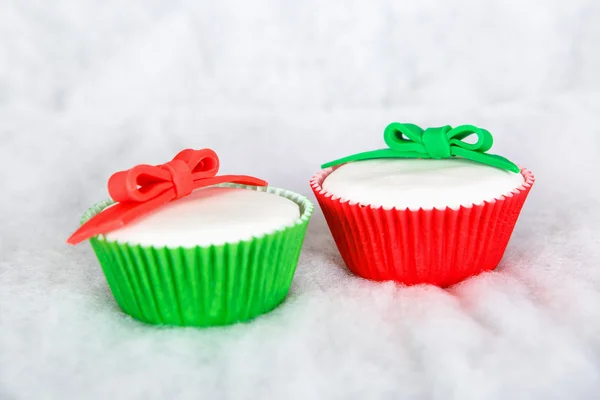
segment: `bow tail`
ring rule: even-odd
[[[110,232],[122,227],[133,220],[152,211],[165,204],[174,198],[174,190],[169,190],[164,192],[160,195],[146,202],[127,202],[117,203],[108,207],[101,212],[90,219],[79,227],[79,229],[72,234],[66,242],[74,245],[82,241],[98,235]]]
[[[268,183],[265,181],[251,176],[241,175],[224,175],[220,176],[216,176],[211,178],[204,178],[200,180],[194,182],[194,189],[211,186],[222,183],[231,183],[247,185],[252,186],[268,186]]]
[[[422,159],[432,158],[427,154],[414,151],[398,151],[391,149],[380,149],[372,151],[360,153],[335,160],[322,165],[322,169],[350,162],[372,159],[391,158],[424,158]]]
[[[501,156],[493,154],[483,153],[476,151],[469,150],[459,147],[451,146],[451,155],[468,159],[476,162],[485,164],[493,166],[499,168],[511,171],[512,172],[519,173],[520,169],[518,166],[507,159]]]

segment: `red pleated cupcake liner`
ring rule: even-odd
[[[524,183],[513,191],[494,200],[455,209],[448,208],[442,209],[419,210],[373,207],[356,203],[333,195],[322,188],[322,184],[326,177],[338,167],[321,170],[311,179],[310,184],[322,210],[336,244],[346,265],[354,274],[372,280],[381,281],[392,280],[409,285],[427,283],[445,287],[487,270],[492,270],[497,267],[505,251],[521,210],[535,179],[529,170],[521,168]]]

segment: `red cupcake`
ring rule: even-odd
[[[323,165],[323,169],[312,178],[311,184],[344,262],[353,273],[365,278],[379,281],[392,280],[408,284],[428,283],[440,286],[448,286],[486,270],[493,270],[500,262],[526,198],[534,182],[533,173],[500,156],[486,153],[492,147],[493,137],[488,131],[470,125],[422,129],[412,124],[391,123],[385,130],[384,139],[389,148],[352,155]],[[474,134],[478,140],[470,144],[464,140]]]

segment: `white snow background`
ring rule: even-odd
[[[597,0],[383,1],[268,1],[154,0],[148,1],[0,0],[0,399],[591,399],[600,397],[600,72],[600,4]],[[344,266],[319,211],[314,214],[289,297],[278,309],[249,323],[214,329],[159,328],[138,323],[118,310],[89,244],[71,247],[64,243],[87,207],[107,197],[106,182],[112,172],[138,164],[167,162],[182,148],[215,148],[222,160],[222,173],[245,173],[265,178],[272,184],[312,196],[307,182],[322,162],[355,152],[382,147],[382,129],[391,121],[413,122],[423,126],[470,123],[489,129],[497,139],[493,151],[533,170],[537,179],[500,267],[448,289],[371,282],[352,276]]]

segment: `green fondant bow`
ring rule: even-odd
[[[518,173],[520,170],[518,166],[507,159],[497,155],[485,153],[493,146],[493,136],[486,130],[470,125],[463,125],[453,128],[449,125],[437,128],[428,128],[424,130],[415,124],[404,124],[395,122],[388,125],[384,132],[384,140],[389,148],[360,153],[349,156],[324,164],[321,168],[325,168],[353,161],[383,158],[407,158],[440,159],[452,158],[457,156],[488,165]],[[477,137],[476,143],[469,143],[462,141],[474,133]]]

